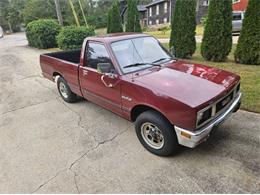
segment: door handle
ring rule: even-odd
[[[88,70],[83,70],[83,76],[87,76],[88,74]]]
[[[111,88],[114,86],[110,83],[111,84],[108,84],[106,83],[104,79],[104,77],[107,75],[102,75],[101,78],[101,80],[106,87]]]

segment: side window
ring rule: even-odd
[[[90,43],[92,42],[88,43],[88,48],[86,52],[86,57],[85,66],[90,67],[96,69],[97,69],[97,64],[100,63],[111,63],[111,61],[106,49],[104,45],[103,44],[95,43]]]

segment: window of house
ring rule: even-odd
[[[163,19],[164,23],[167,23],[167,18],[165,18]]]
[[[204,0],[203,2],[203,6],[209,6],[209,0]]]
[[[232,0],[233,4],[240,2],[240,0]]]
[[[159,15],[159,5],[156,5],[156,15]]]
[[[150,25],[152,25],[152,21],[150,19],[149,24]]]
[[[156,23],[158,26],[159,22],[159,19],[156,19]]]
[[[100,63],[111,63],[111,61],[106,49],[104,45],[100,43],[96,43],[90,42],[88,45],[87,53],[86,57],[87,57],[85,64],[85,66],[90,67],[96,69],[97,69],[97,64]]]
[[[168,5],[166,1],[164,4],[164,13],[167,13],[168,9],[167,11]]]
[[[151,18],[152,14],[152,7],[150,7],[149,10],[149,15]]]

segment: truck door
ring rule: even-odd
[[[79,67],[79,77],[82,93],[85,98],[106,108],[121,115],[121,97],[120,78],[118,77],[115,78],[103,77],[103,83],[101,79],[102,75],[97,70],[97,63],[112,63],[110,57],[106,48],[104,44],[100,42],[96,42],[88,41],[86,48],[85,54],[85,58],[82,66]],[[104,79],[106,84],[112,84],[112,87],[104,84]]]

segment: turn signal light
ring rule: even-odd
[[[181,135],[189,139],[191,138],[191,135],[185,132],[181,132]]]

